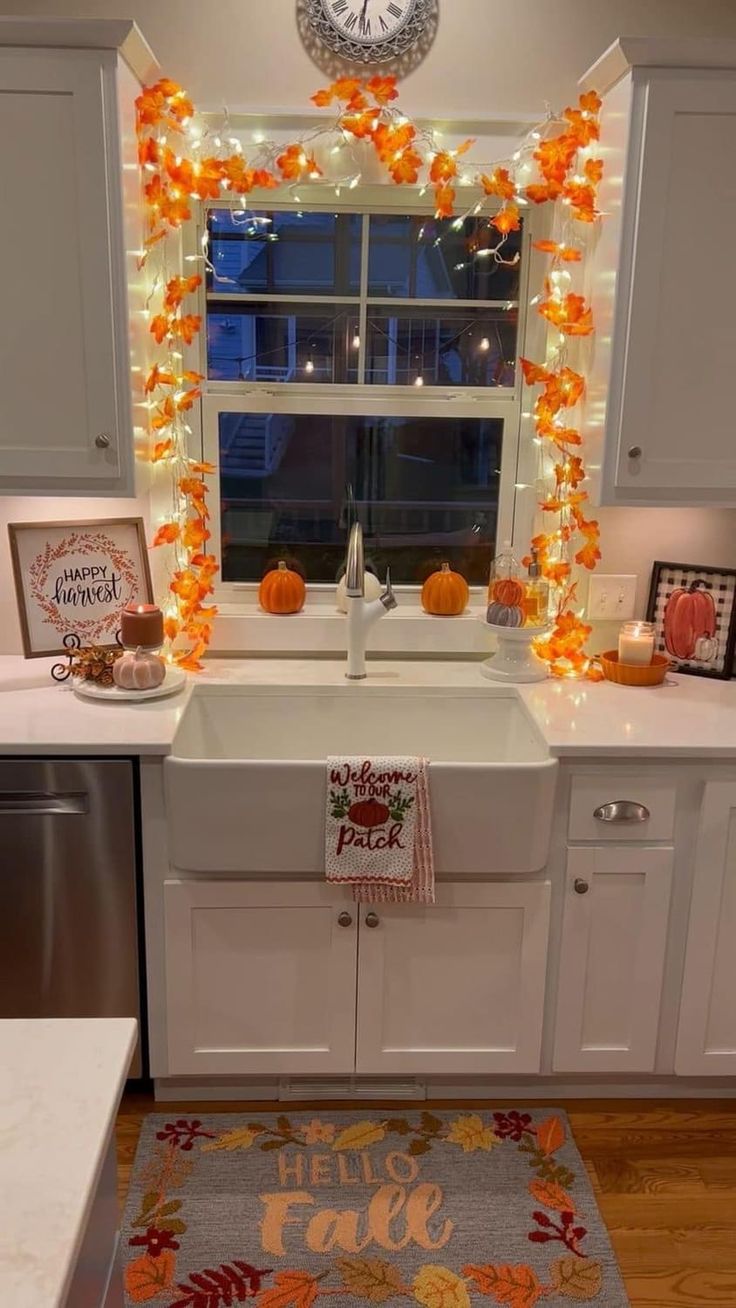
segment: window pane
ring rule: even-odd
[[[343,214],[216,209],[209,212],[210,260],[216,272],[208,275],[208,290],[232,293],[317,294],[357,294],[359,287],[361,215]]]
[[[366,369],[366,382],[377,384],[510,387],[514,384],[517,322],[517,310],[467,309],[420,310],[405,306],[371,306],[368,311]]]
[[[357,306],[300,303],[262,302],[223,302],[211,301],[207,321],[208,375],[211,380],[286,381],[341,383],[357,383],[358,341],[358,323]]]
[[[351,482],[364,531],[367,563],[383,578],[388,565],[395,582],[418,584],[444,559],[457,567],[473,584],[485,584],[495,539],[503,420],[436,417],[371,417],[225,412],[219,416],[222,570],[223,581],[259,580],[268,561],[287,555],[302,563],[309,581],[335,583],[346,551],[345,484]]]
[[[517,300],[519,291],[519,263],[512,267],[496,262],[492,256],[478,258],[478,251],[495,248],[501,238],[485,217],[464,218],[460,227],[455,226],[460,220],[437,220],[415,215],[370,215],[368,294],[373,296],[436,299],[466,299]],[[509,235],[500,252],[503,260],[512,261],[521,248],[520,231]]]

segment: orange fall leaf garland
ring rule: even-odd
[[[196,111],[182,88],[166,77],[143,90],[136,103],[140,163],[147,176],[143,189],[148,223],[140,265],[192,216],[191,200],[211,201],[229,193],[244,199],[253,190],[291,186],[306,181],[328,182],[316,140],[333,133],[347,145],[368,143],[394,183],[416,185],[423,171],[434,194],[436,218],[453,217],[459,184],[475,183],[486,199],[501,202],[470,254],[498,255],[502,245],[521,225],[520,204],[558,203],[566,221],[561,239],[536,241],[534,247],[551,258],[551,269],[537,310],[557,333],[561,344],[547,365],[521,360],[526,385],[542,387],[534,406],[536,433],[543,451],[552,459],[552,486],[540,505],[544,518],[557,521],[533,539],[544,574],[554,588],[556,620],[552,635],[538,649],[556,676],[591,674],[584,646],[590,630],[572,611],[576,589],[571,577],[573,563],[591,570],[600,558],[598,523],[585,516],[587,493],[579,488],[585,477],[581,432],[566,416],[584,395],[584,377],[566,365],[566,343],[593,333],[592,311],[582,295],[561,288],[566,266],[580,263],[583,254],[571,224],[593,224],[600,216],[595,193],[603,172],[602,160],[589,155],[599,137],[600,98],[592,90],[527,137],[526,155],[537,167],[539,180],[521,184],[514,161],[473,171],[458,162],[474,142],[467,140],[454,149],[434,148],[432,134],[420,130],[393,106],[398,96],[395,76],[366,77],[343,76],[311,96],[317,108],[333,108],[334,122],[304,142],[262,148],[250,165],[235,140],[235,153],[220,153],[221,139],[213,137],[217,152],[204,153],[205,132],[186,142],[187,125]],[[201,328],[201,316],[186,309],[187,298],[195,293],[202,281],[198,274],[158,278],[151,297],[150,333],[167,356],[152,367],[143,384],[151,412],[151,443],[141,458],[171,467],[177,511],[158,527],[151,544],[170,546],[175,560],[171,581],[172,607],[165,617],[165,634],[181,667],[197,670],[210,639],[216,608],[208,602],[219,563],[206,549],[209,538],[206,478],[215,468],[188,457],[186,416],[200,396],[200,374],[181,369],[181,345],[191,345]],[[496,248],[491,248],[488,233],[496,232]]]

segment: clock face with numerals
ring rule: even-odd
[[[348,59],[366,62],[380,62],[398,57],[416,43],[424,31],[427,21],[426,11],[428,0],[309,0],[308,7],[311,26],[322,42]]]

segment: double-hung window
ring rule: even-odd
[[[344,561],[349,494],[364,528],[366,563],[382,577],[388,565],[395,584],[416,587],[445,559],[476,585],[484,584],[496,541],[512,537],[520,414],[518,360],[526,299],[528,230],[511,233],[496,253],[500,238],[486,214],[436,221],[418,196],[408,201],[382,188],[374,203],[299,206],[299,202],[249,210],[217,203],[203,217],[209,269],[203,291],[207,330],[202,333],[204,453],[217,466],[217,490],[213,498],[213,544],[221,556],[221,599],[241,599],[245,583],[256,584],[269,564],[284,557],[301,566],[311,587],[334,587]]]

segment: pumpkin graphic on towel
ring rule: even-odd
[[[716,652],[717,613],[713,597],[705,582],[697,580],[690,587],[674,589],[665,606],[663,623],[665,648],[672,656],[680,660],[695,660],[707,663]]]
[[[348,811],[348,818],[354,825],[366,828],[372,828],[384,824],[390,816],[390,808],[372,798],[365,800],[361,800],[352,804]]]

